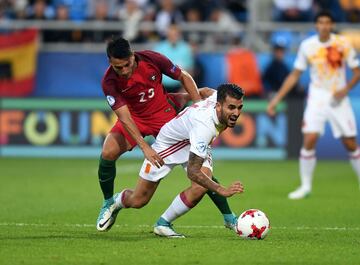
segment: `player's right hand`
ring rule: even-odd
[[[230,197],[237,193],[241,193],[244,192],[244,188],[242,183],[240,181],[236,181],[229,186],[230,187],[224,188],[226,187],[221,187],[217,190],[218,194],[219,194],[225,197]]]
[[[158,153],[153,149],[149,146],[148,146],[144,148],[143,151],[145,157],[150,163],[158,168],[159,168],[164,165],[164,161]]]
[[[267,109],[267,114],[270,116],[274,116],[276,113],[276,109],[275,111],[276,106],[277,105],[272,102],[272,101],[268,104]]]

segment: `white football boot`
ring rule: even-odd
[[[177,233],[173,228],[173,226],[171,225],[167,226],[163,225],[156,225],[154,228],[154,234],[160,236],[170,238],[184,238],[186,237],[182,234]]]
[[[113,225],[115,223],[118,212],[122,209],[115,203],[117,198],[120,195],[117,193],[111,198],[107,200],[105,200],[100,211],[97,221],[97,230],[101,232],[104,232],[110,230],[110,229]]]
[[[299,188],[292,192],[288,194],[288,198],[293,200],[297,200],[305,198],[309,196],[311,191],[308,189],[302,188],[304,187],[299,187]]]

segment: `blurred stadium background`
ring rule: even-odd
[[[184,0],[20,0],[2,0],[0,4],[0,86],[1,106],[0,132],[1,156],[55,156],[98,157],[103,138],[113,124],[114,117],[105,103],[100,84],[102,76],[108,65],[105,50],[106,40],[114,34],[121,34],[131,40],[134,49],[155,49],[165,54],[178,64],[193,74],[199,86],[215,87],[224,82],[235,82],[245,88],[248,98],[243,116],[238,127],[226,133],[216,142],[215,157],[226,159],[283,159],[297,157],[301,141],[300,128],[303,100],[308,84],[308,73],[304,74],[298,87],[283,105],[278,115],[273,120],[264,113],[267,99],[278,89],[280,82],[291,68],[299,42],[304,38],[314,33],[312,18],[317,11],[324,8],[332,10],[337,20],[337,30],[351,39],[358,51],[360,42],[359,6],[356,1],[334,0],[295,0],[291,1],[271,0],[206,0],[202,1]],[[328,129],[318,148],[319,158],[333,159],[344,158],[345,153],[340,145],[332,140]],[[266,70],[278,50],[284,67],[275,74],[266,75]],[[359,122],[360,116],[360,89],[359,84],[351,93],[353,103]],[[126,156],[133,158],[141,157],[141,153],[136,150]],[[167,89],[179,85],[166,79]],[[167,45],[171,41],[177,45]],[[176,32],[171,34],[169,28]]]
[[[340,143],[334,140],[328,127],[317,148],[318,158],[322,160],[317,167],[313,195],[309,200],[289,201],[285,195],[299,184],[297,159],[301,143],[300,125],[309,77],[305,72],[293,93],[280,105],[278,114],[271,119],[265,112],[267,102],[291,68],[300,40],[314,33],[313,15],[320,9],[332,9],[337,22],[337,31],[347,36],[359,52],[360,46],[360,1],[343,0],[67,0],[0,0],[0,264],[115,264],[229,264],[352,264],[359,264],[360,207],[359,192],[355,175],[346,161],[347,155]],[[199,86],[215,87],[224,82],[234,82],[243,87],[248,94],[239,124],[232,130],[228,130],[214,143],[215,173],[225,185],[238,178],[245,184],[246,193],[229,199],[233,210],[238,214],[247,208],[259,208],[270,216],[272,228],[269,238],[261,242],[242,241],[222,227],[222,218],[207,198],[188,214],[175,223],[179,231],[190,235],[187,240],[178,242],[157,239],[150,233],[152,224],[177,193],[189,183],[179,168],[161,184],[151,203],[141,211],[129,210],[119,216],[116,224],[110,233],[96,233],[95,222],[102,199],[97,180],[97,163],[104,137],[112,126],[116,118],[108,106],[101,90],[101,78],[108,65],[105,52],[106,40],[114,34],[121,34],[130,40],[134,50],[154,49],[165,54],[182,67],[192,73]],[[134,187],[142,156],[141,151],[135,149],[118,161],[118,175],[115,188]],[[351,90],[351,98],[359,127],[360,123],[360,85]],[[166,89],[176,89],[178,84],[165,80]]]

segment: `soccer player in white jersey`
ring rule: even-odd
[[[360,182],[360,152],[356,140],[357,131],[355,117],[349,100],[348,93],[360,79],[359,61],[353,48],[345,38],[336,34],[332,33],[334,21],[330,12],[322,11],[315,18],[315,24],[318,34],[305,39],[301,44],[294,65],[294,69],[285,80],[278,92],[268,104],[267,111],[269,115],[274,115],[276,106],[281,100],[295,85],[303,71],[310,65],[310,82],[308,98],[304,114],[302,131],[303,135],[303,145],[301,149],[299,157],[301,186],[297,189],[289,194],[289,199],[301,199],[308,196],[312,189],[313,172],[316,164],[316,156],[315,149],[318,139],[324,132],[325,123],[329,121],[334,138],[340,138],[344,146],[348,151],[351,164]],[[351,79],[347,82],[345,63],[351,68],[353,73]]]
[[[149,202],[158,186],[160,180],[167,176],[176,165],[182,165],[187,172],[187,176],[191,181],[191,186],[177,195],[169,207],[159,219],[154,228],[154,233],[161,236],[170,237],[185,237],[175,232],[172,226],[172,222],[177,218],[187,212],[197,204],[208,190],[215,192],[225,197],[229,197],[237,193],[243,192],[243,186],[240,181],[235,181],[227,188],[212,180],[212,161],[210,145],[216,136],[228,127],[234,127],[241,112],[243,105],[243,90],[235,84],[223,84],[218,87],[209,98],[194,104],[183,111],[176,117],[162,127],[152,147],[164,160],[165,164],[159,168],[152,165],[146,158],[144,161],[140,171],[140,177],[134,190],[125,189],[117,196],[116,202],[116,209],[113,213],[112,217],[114,222],[120,209],[125,208],[141,208]]]

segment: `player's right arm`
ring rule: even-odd
[[[145,158],[151,162],[154,165],[158,167],[162,166],[164,163],[163,159],[148,145],[142,136],[139,130],[131,116],[131,114],[127,106],[128,105],[124,105],[119,108],[113,111],[115,112],[117,116],[119,121],[121,122],[123,126],[128,132],[136,142],[137,144],[141,149],[144,154]]]
[[[116,85],[108,70],[105,75],[102,81],[102,88],[108,102],[111,108],[116,114],[118,118],[119,122],[121,122],[123,126],[133,138],[141,149],[144,154],[145,158],[151,162],[154,166],[161,167],[164,163],[163,159],[146,143],[132,117],[127,105],[127,103],[120,93],[118,93],[116,89]]]
[[[207,189],[215,192],[225,197],[229,197],[237,193],[243,192],[243,186],[241,182],[237,181],[233,183],[227,188],[213,181],[210,176],[208,176],[201,171],[201,168],[204,162],[204,158],[198,156],[192,152],[190,152],[187,170],[187,174],[190,179],[200,185]]]
[[[186,93],[168,93],[170,98],[174,103],[176,105],[177,109],[182,110],[186,104],[192,100],[190,94]],[[203,87],[198,90],[200,95],[202,99],[205,99],[211,96],[216,90],[212,89],[208,87]]]
[[[281,87],[274,97],[271,99],[267,107],[267,113],[272,116],[275,115],[276,111],[276,107],[279,102],[288,94],[298,81],[302,73],[302,71],[297,69],[294,69],[287,77],[284,81]]]

